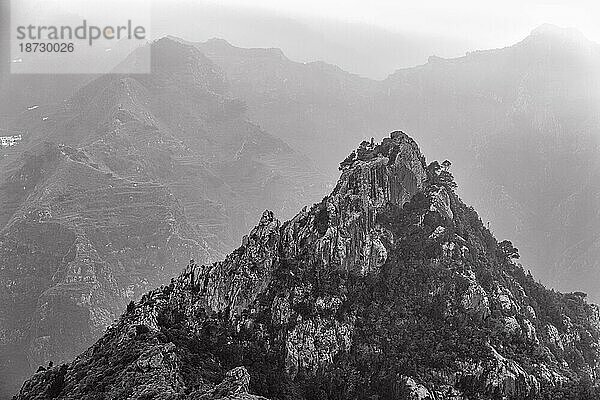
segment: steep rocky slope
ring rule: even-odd
[[[585,302],[583,293],[563,294],[546,289],[513,260],[518,252],[507,242],[498,243],[482,223],[476,212],[458,198],[448,164],[426,163],[415,142],[402,132],[394,132],[380,144],[364,142],[340,165],[341,177],[331,195],[282,224],[271,211],[265,211],[258,225],[242,240],[242,245],[222,261],[206,266],[191,261],[186,270],[168,285],[145,294],[139,302],[130,304],[122,317],[97,342],[73,362],[38,372],[26,383],[16,399],[178,399],[251,398],[248,392],[274,399],[367,399],[587,399],[597,398],[600,328],[599,309]]]
[[[266,206],[290,217],[301,205],[320,198],[325,191],[322,179],[305,157],[246,119],[243,102],[229,95],[227,80],[216,66],[194,48],[166,39],[152,44],[152,75],[107,75],[92,81],[64,103],[32,110],[22,117],[19,129],[27,133],[22,143],[7,157],[0,158],[0,399],[16,391],[25,377],[41,364],[70,360],[98,339],[127,303],[178,274],[192,255],[200,262],[214,261],[234,248]],[[135,62],[136,53],[127,62]]]
[[[510,237],[518,244],[523,258],[544,282],[566,290],[584,289],[594,301],[600,301],[600,264],[592,255],[598,251],[595,239],[600,237],[600,225],[595,217],[581,221],[574,197],[585,199],[600,172],[600,113],[600,47],[575,31],[546,25],[538,28],[521,42],[506,48],[473,52],[455,59],[430,58],[425,65],[400,70],[380,82],[367,80],[322,63],[299,63],[288,60],[278,49],[240,49],[218,39],[195,45],[224,70],[232,81],[232,91],[247,101],[249,113],[255,121],[291,143],[297,143],[327,175],[335,174],[335,160],[345,156],[362,137],[401,126],[415,133],[424,150],[435,158],[461,160],[453,172],[463,183],[459,190],[462,196],[476,207],[498,237]],[[569,263],[574,251],[591,254],[584,263],[574,263],[565,271],[563,259]]]

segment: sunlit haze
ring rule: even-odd
[[[251,3],[241,0],[219,0],[214,3],[238,8],[243,7],[268,10],[292,17],[323,17],[342,21],[364,23],[399,32],[411,31],[418,33],[436,34],[474,40],[482,46],[493,47],[509,45],[540,24],[549,23],[567,27],[575,27],[592,39],[600,40],[600,3],[593,1],[555,1],[520,0],[496,1],[462,0],[449,2],[440,0],[408,1],[375,0],[367,1],[350,0],[342,1],[304,0],[259,0]]]
[[[280,47],[287,56],[296,61],[308,61],[321,60],[335,64],[349,71],[381,80],[397,69],[425,63],[429,56],[458,57],[469,51],[510,46],[523,39],[535,28],[546,23],[578,29],[589,38],[600,42],[600,4],[590,1],[563,1],[511,0],[500,2],[466,0],[450,2],[444,1],[399,1],[377,0],[368,1],[278,0],[262,0],[250,2],[239,0],[171,0],[154,3],[153,32],[155,36],[170,34],[193,40],[204,40],[218,36],[240,47]]]

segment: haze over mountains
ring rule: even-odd
[[[91,343],[130,300],[174,276],[191,256],[199,263],[217,259],[233,248],[266,207],[283,219],[326,194],[325,184],[334,182],[340,162],[362,139],[399,128],[412,134],[431,158],[454,160],[459,193],[479,211],[499,239],[510,238],[519,249],[525,264],[543,281],[566,291],[583,290],[594,302],[600,299],[600,218],[598,213],[600,172],[600,47],[573,31],[544,25],[518,44],[502,49],[475,52],[454,60],[432,57],[426,65],[399,70],[380,82],[367,79],[322,62],[302,63],[290,61],[280,49],[239,49],[220,39],[196,44],[172,37],[154,43],[154,72],[151,76],[38,77],[36,83],[14,80],[10,86],[15,100],[5,97],[10,129],[28,133],[23,145],[4,153],[0,161],[0,222],[2,301],[0,320],[2,352],[10,350],[10,363],[5,365],[13,390],[29,369],[50,360],[68,360]],[[27,105],[41,105],[26,112]]]
[[[160,36],[171,35],[198,42],[214,37],[226,39],[240,47],[281,48],[290,59],[302,62],[321,60],[337,65],[345,70],[375,79],[383,79],[397,68],[414,66],[425,62],[430,55],[457,56],[470,49],[482,47],[473,36],[463,37],[452,32],[436,33],[424,31],[423,27],[407,26],[404,17],[400,18],[394,29],[358,22],[352,22],[325,16],[307,16],[288,14],[258,7],[255,3],[233,5],[228,1],[216,2],[200,0],[192,2],[175,0],[164,4],[154,3],[154,14],[162,16],[152,22],[152,33]],[[302,9],[312,8],[310,4],[303,3]],[[185,3],[185,12],[182,13],[181,3]],[[284,9],[286,4],[280,3]]]

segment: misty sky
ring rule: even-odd
[[[151,8],[152,22],[150,30],[154,38],[166,35],[178,36],[191,41],[203,41],[214,37],[223,38],[235,45],[243,47],[279,47],[292,60],[304,62],[322,60],[339,66],[345,70],[381,80],[397,69],[425,63],[429,56],[458,57],[469,51],[510,46],[525,38],[533,29],[546,22],[564,27],[575,27],[590,39],[600,42],[600,2],[588,0],[563,1],[517,0],[490,1],[474,0],[436,1],[430,0],[343,0],[151,0],[26,0],[36,4],[35,9],[41,13],[43,9],[57,11],[56,3],[78,14],[80,9],[89,17],[95,13],[108,15],[116,21],[135,16]]]
[[[600,42],[600,4],[589,0],[566,1],[511,0],[497,1],[466,0],[452,1],[421,0],[417,1],[365,0],[252,0],[155,0],[153,27],[155,35],[173,34],[192,40],[204,40],[219,36],[241,47],[281,47],[287,56],[298,61],[323,60],[337,65],[351,72],[380,79],[397,69],[426,63],[428,56],[455,57],[463,55],[468,51],[509,46],[523,39],[535,28],[545,22],[564,27],[576,27],[590,39]]]
[[[513,0],[493,1],[471,0],[421,0],[417,1],[369,0],[350,0],[338,1],[316,0],[257,0],[250,2],[243,0],[218,0],[211,3],[232,7],[260,9],[288,16],[306,18],[322,17],[337,20],[369,24],[393,31],[402,32],[406,31],[472,40],[483,47],[499,47],[511,44],[525,35],[535,27],[543,23],[549,23],[563,26],[576,27],[589,37],[600,41],[600,5],[597,1],[585,0],[566,1],[546,0]]]

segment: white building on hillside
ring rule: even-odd
[[[11,147],[17,145],[22,139],[22,135],[18,134],[20,135],[4,136],[0,136],[0,147]]]

